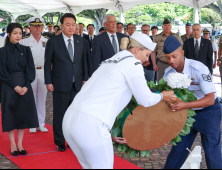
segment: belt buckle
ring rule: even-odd
[[[42,69],[42,67],[38,67],[35,69]]]

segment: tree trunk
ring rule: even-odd
[[[58,17],[57,24],[55,25],[59,25],[59,24],[61,17],[62,14],[60,12],[58,13]]]
[[[99,32],[99,30],[102,26],[103,28],[103,24],[105,16],[108,10],[106,9],[100,8],[102,9],[96,9],[92,11],[93,10],[87,10],[83,11],[85,12],[89,15],[86,15],[82,13],[80,13],[80,15],[86,18],[92,19],[96,25],[95,31],[96,29],[96,34],[100,33]]]

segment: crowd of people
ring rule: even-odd
[[[60,18],[61,26],[47,23],[48,32],[44,32],[44,19],[40,17],[33,17],[27,20],[27,25],[24,32],[22,26],[17,23],[8,24],[7,31],[0,39],[0,63],[1,95],[2,126],[3,132],[7,132],[10,140],[12,156],[26,155],[27,153],[22,144],[25,129],[29,128],[31,134],[40,131],[45,133],[49,130],[45,127],[46,105],[46,99],[47,91],[53,93],[53,127],[54,141],[58,151],[63,152],[70,146],[83,168],[113,168],[113,151],[112,140],[121,144],[127,143],[126,139],[118,137],[113,138],[110,133],[116,117],[128,104],[133,95],[139,104],[145,107],[153,106],[163,100],[172,103],[177,98],[172,91],[165,91],[159,94],[152,93],[145,82],[150,81],[156,82],[163,78],[166,80],[167,75],[172,72],[180,72],[188,75],[192,80],[189,90],[193,91],[198,100],[194,102],[185,103],[180,101],[169,106],[173,112],[185,109],[195,109],[197,114],[195,123],[191,130],[190,135],[183,137],[182,141],[177,146],[173,147],[168,157],[165,168],[176,169],[181,167],[187,156],[186,148],[190,149],[198,132],[201,133],[208,168],[222,168],[221,149],[221,109],[212,78],[213,69],[216,65],[221,66],[222,37],[219,42],[219,53],[217,61],[217,45],[209,39],[210,32],[207,28],[203,30],[204,38],[201,37],[202,29],[199,24],[186,23],[186,34],[181,37],[172,32],[171,22],[166,18],[163,22],[163,31],[158,35],[158,27],[146,24],[142,25],[141,33],[136,31],[136,26],[131,23],[126,25],[116,21],[116,17],[111,14],[105,16],[104,25],[99,31],[99,35],[95,35],[95,28],[93,24],[87,25],[88,34],[83,33],[85,28],[83,23],[77,24],[76,17],[70,13],[66,13]],[[18,130],[18,142],[15,141],[15,130]],[[216,56],[213,60],[213,51]],[[67,140],[68,146],[64,145]],[[151,29],[152,35],[149,35]]]

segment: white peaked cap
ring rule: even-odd
[[[41,17],[35,16],[37,17],[32,17],[30,18],[26,21],[27,25],[30,25],[30,23],[33,23],[33,25],[43,25],[44,23],[44,19]]]
[[[144,34],[140,34],[139,32],[135,31],[130,38],[134,39],[135,40],[141,44],[148,49],[152,51],[154,51],[154,50],[156,47],[157,43],[153,43],[151,39],[148,35]]]

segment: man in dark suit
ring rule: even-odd
[[[193,32],[192,33],[194,37],[194,38],[189,39],[184,42],[184,47],[183,45],[184,52],[184,56],[187,58],[196,60],[201,62],[207,66],[212,74],[213,72],[213,50],[211,41],[203,38],[201,36],[202,30],[200,25],[198,24],[194,24],[192,28]]]
[[[143,63],[144,69],[145,77],[148,82],[153,81],[154,83],[155,76],[155,72],[153,68],[153,62],[152,64],[151,54],[149,57],[149,61],[147,63]],[[142,33],[147,35],[148,36],[149,36],[150,30],[150,25],[146,24],[143,24],[141,28],[141,31]],[[153,42],[153,39],[151,35],[150,37]]]
[[[73,35],[76,26],[76,19],[74,15],[70,13],[67,13],[62,16],[60,21],[63,33],[57,36],[51,38],[47,43],[45,54],[45,64],[44,68],[45,76],[45,83],[49,92],[53,92],[53,122],[54,142],[57,146],[58,151],[66,151],[65,142],[62,130],[62,123],[64,115],[67,109],[73,100],[75,96],[80,90],[83,84],[88,78],[87,62],[84,53],[84,39],[77,35]]]
[[[93,41],[96,36],[95,34],[94,36],[95,28],[93,24],[90,24],[87,26],[87,30],[89,35],[84,36],[85,39],[89,42],[90,48],[91,50],[93,42]]]
[[[123,34],[116,32],[116,24],[117,24],[115,16],[112,14],[108,14],[105,18],[104,26],[106,27],[106,32],[103,33],[95,37],[92,47],[92,68],[93,72],[96,71],[96,70],[103,61],[110,58],[120,51],[122,50],[120,49],[121,39],[124,37],[128,37]]]
[[[86,26],[82,23],[77,24],[79,25],[79,35],[82,37],[87,36],[87,34],[83,33],[85,27]]]

